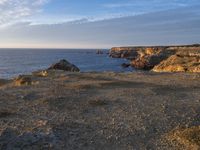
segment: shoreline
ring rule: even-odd
[[[129,67],[129,66],[142,70],[150,70],[156,72],[200,72],[200,44],[194,44],[192,45],[188,45],[166,46],[154,46],[132,47],[115,47],[111,48],[110,53],[110,57],[115,58],[125,58],[129,60],[130,62],[129,64],[125,64],[123,65]]]

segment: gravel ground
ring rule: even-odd
[[[14,81],[0,80],[0,149],[4,150],[39,149],[43,150],[48,149],[58,150],[62,149],[73,150],[79,149],[84,150],[98,150],[107,149],[120,150],[171,149],[198,149],[200,142],[192,143],[186,139],[187,143],[189,142],[189,146],[171,136],[174,131],[197,127],[200,125],[200,74],[172,73],[156,73],[148,72],[126,73],[114,73],[110,72],[100,73],[68,73],[60,71],[51,71],[47,77],[42,77],[30,76],[32,81],[31,85],[16,85]]]

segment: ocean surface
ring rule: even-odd
[[[124,72],[133,71],[133,69],[129,68],[124,69],[121,66],[122,63],[129,62],[125,59],[117,59],[111,58],[107,55],[108,50],[104,50],[104,54],[100,55],[96,55],[96,50],[76,49],[0,49],[0,78],[11,78],[21,74],[29,74],[34,71],[41,69],[45,69],[47,68],[52,64],[57,62],[61,59],[65,59],[74,64],[80,68],[81,72],[94,72],[92,71],[100,72],[109,71],[120,72]]]

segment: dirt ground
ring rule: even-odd
[[[111,150],[150,150],[159,149],[163,150],[188,149],[199,149],[200,143],[199,139],[200,127],[200,74],[172,73],[154,73],[150,72],[118,73],[109,72],[101,73],[68,73],[60,71],[51,71],[47,77],[30,76],[32,84],[16,85],[14,81],[0,80],[0,149],[5,150],[32,150],[39,149],[43,150],[48,149],[63,150]]]

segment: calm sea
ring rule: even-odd
[[[11,78],[16,76],[20,74],[29,74],[34,71],[41,69],[45,69],[47,68],[52,64],[57,62],[61,59],[65,59],[74,64],[80,68],[81,72],[89,72],[94,71],[98,72],[107,71],[121,72],[132,71],[132,69],[131,68],[127,69],[122,68],[120,64],[127,62],[127,60],[123,59],[115,59],[111,58],[107,55],[108,50],[104,50],[104,54],[102,55],[98,55],[96,54],[96,50],[74,49],[39,49],[0,49],[0,78]]]

